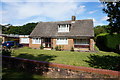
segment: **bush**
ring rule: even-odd
[[[57,45],[55,48],[56,51],[59,51],[59,49]]]
[[[113,35],[107,34],[101,34],[97,36],[96,39],[96,44],[100,50],[107,51],[115,51],[118,49],[115,47],[118,47],[116,46],[120,44],[120,34],[111,34]]]
[[[70,51],[74,51],[74,48],[72,46]]]
[[[60,45],[58,46],[56,46],[55,49],[56,51],[60,51],[64,50],[63,47],[65,46]]]
[[[43,44],[42,46],[41,44],[40,49],[44,49]]]
[[[16,45],[14,45],[13,48],[18,48],[18,46]]]
[[[64,45],[61,45],[61,49],[63,52],[64,48]]]
[[[7,56],[11,56],[12,53],[10,49],[2,49],[2,55]]]
[[[60,45],[59,44],[58,49],[60,52],[62,47]]]
[[[108,50],[106,45],[107,41],[105,40],[107,40],[105,36],[107,34],[101,34],[97,36],[96,39],[96,45],[99,49],[104,51]]]

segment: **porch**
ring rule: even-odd
[[[52,42],[51,38],[42,38],[41,40],[41,44],[44,48],[45,49],[51,49],[52,47]]]

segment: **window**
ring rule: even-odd
[[[67,24],[61,24],[59,25],[58,26],[58,32],[69,32],[69,26],[71,25]]]
[[[20,38],[20,43],[29,43],[29,38]]]
[[[41,39],[39,38],[33,38],[32,40],[32,44],[41,44]]]
[[[74,42],[75,45],[89,45],[89,40],[87,39],[75,39]]]
[[[56,40],[56,44],[59,45],[67,45],[68,43],[68,39],[66,38],[60,38]]]

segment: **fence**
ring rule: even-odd
[[[89,72],[91,73],[107,75],[111,76],[115,76],[120,77],[120,72],[119,71],[115,71],[102,69],[98,69],[85,67],[81,67],[69,65],[59,64],[55,63],[51,63],[42,61],[31,60],[20,58],[10,57],[6,56],[2,56],[3,58],[2,57],[3,61],[3,66],[5,66],[14,68],[18,68],[22,70],[25,70],[29,72],[34,72],[41,73],[42,75],[43,71],[46,71],[47,72],[49,67],[59,68],[62,69],[60,68],[65,69],[67,69],[75,71],[82,71],[90,73]]]

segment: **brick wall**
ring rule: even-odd
[[[68,39],[68,45],[60,45],[63,46],[64,51],[65,50],[69,50],[74,46],[74,42],[73,39]],[[52,39],[53,43],[53,48],[55,48],[56,46],[60,46],[56,44],[56,39]]]
[[[62,46],[64,50],[71,50],[72,47],[74,47],[74,40],[72,39],[68,39],[68,45],[59,45]],[[29,47],[34,48],[39,48],[41,44],[32,44],[32,38],[30,38],[29,43]],[[90,50],[93,51],[94,51],[94,40],[92,39],[90,39]],[[56,46],[60,46],[56,44],[56,39],[54,38],[55,39],[51,39],[52,47],[55,48]],[[81,48],[78,50],[89,50],[89,48]],[[76,49],[77,49],[77,48],[76,47]]]
[[[90,50],[93,51],[94,51],[94,40],[92,39],[90,39]]]
[[[42,44],[32,44],[32,38],[30,38],[29,41],[29,47],[32,48],[40,48],[40,45]]]

